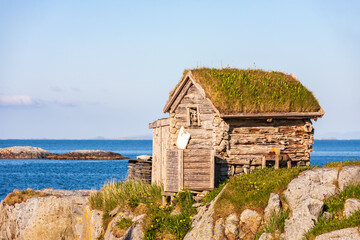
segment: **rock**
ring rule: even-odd
[[[360,210],[360,201],[359,199],[351,198],[349,199],[347,199],[344,206],[344,210],[343,215],[346,215],[344,216],[349,217],[354,213],[359,210]]]
[[[25,146],[13,146],[15,147],[4,148],[0,149],[0,159],[42,159],[53,153],[51,153],[43,149],[37,147]]]
[[[128,212],[120,212],[116,217],[112,219],[112,220],[109,224],[104,236],[104,240],[139,240],[143,239],[144,235],[142,225],[143,219],[145,215],[145,214],[140,215],[136,216]],[[131,219],[133,223],[125,232],[122,237],[117,237],[113,235],[113,230],[116,225],[116,224],[121,218],[126,218]]]
[[[265,221],[269,221],[271,214],[274,213],[276,214],[280,212],[281,208],[281,203],[280,196],[277,194],[271,193],[270,196],[267,207],[265,208],[264,213],[264,219]]]
[[[292,240],[301,240],[304,234],[314,227],[314,225],[322,211],[324,203],[317,199],[309,198],[304,200],[297,205],[293,208],[293,212],[290,218],[285,220],[285,235],[287,239]]]
[[[141,156],[137,156],[137,160],[150,161],[152,160],[152,156],[146,155],[139,155]]]
[[[264,233],[260,236],[259,240],[272,240],[273,238],[271,233]]]
[[[95,150],[75,150],[77,151],[72,151],[59,155],[57,154],[53,154],[46,157],[49,159],[70,160],[115,160],[128,159],[121,155],[121,154],[109,151]]]
[[[360,184],[360,166],[345,166],[340,170],[338,182],[340,190],[342,191],[347,187],[351,185],[355,185]]]
[[[62,190],[46,189],[41,191],[50,194],[56,194],[56,196],[53,195],[40,197],[32,197],[23,202],[12,205],[7,205],[4,200],[0,204],[0,239],[5,240],[11,239],[16,240],[30,239],[34,240],[47,239],[95,239],[100,236],[102,227],[102,212],[90,209],[87,203],[88,197],[92,191],[70,191]]]
[[[197,208],[202,206],[202,204],[200,203],[194,203],[192,206],[192,207]]]
[[[218,195],[211,203],[204,206],[198,208],[198,212],[193,218],[192,226],[191,224],[192,229],[185,235],[184,240],[206,240],[214,238],[214,239],[219,240],[226,239],[223,232],[224,226],[224,222],[222,219],[216,221],[214,227],[214,221],[213,216],[214,212],[214,206],[217,200],[222,193],[226,187],[226,185]]]
[[[323,199],[335,194],[336,190],[335,184],[337,181],[338,171],[334,168],[321,168],[318,169],[307,171],[290,182],[286,191],[285,192],[285,196],[290,208],[294,208],[296,206],[302,201],[310,197],[317,199]]]
[[[348,228],[334,231],[320,235],[315,238],[315,240],[360,240],[360,229],[357,227],[353,228]]]
[[[240,220],[240,224],[239,237],[242,239],[252,239],[254,238],[259,227],[262,219],[261,215],[255,211],[254,210],[246,209],[241,213]]]
[[[235,240],[239,230],[238,228],[239,224],[239,218],[235,215],[237,214],[231,214],[226,218],[225,225],[225,236],[226,236],[228,240]]]
[[[324,219],[328,221],[332,219],[333,214],[329,212],[324,212],[322,216]]]
[[[221,218],[219,218],[215,223],[213,237],[212,239],[215,240],[220,240],[224,239],[224,220]]]
[[[118,205],[116,208],[109,212],[109,216],[113,217],[116,216],[116,215],[118,212],[120,208]]]

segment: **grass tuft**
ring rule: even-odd
[[[133,211],[140,203],[147,204],[152,204],[161,203],[161,196],[162,186],[156,185],[148,184],[132,180],[122,182],[118,182],[112,181],[104,185],[100,191],[95,193],[90,196],[89,200],[91,208],[101,210],[107,213],[109,212],[118,206],[120,206],[120,210],[126,210],[129,208]]]
[[[262,233],[267,232],[265,233],[270,233],[274,235],[277,231],[281,233],[282,232],[284,231],[285,224],[285,220],[289,217],[290,211],[290,209],[286,209],[288,210],[281,210],[281,211],[277,213],[273,212],[270,217],[269,221],[262,226],[257,233],[255,239],[259,239]]]

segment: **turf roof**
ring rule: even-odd
[[[216,108],[223,114],[249,113],[302,112],[317,112],[321,109],[317,100],[311,92],[296,79],[290,75],[279,72],[271,71],[272,72],[256,69],[249,69],[245,70],[235,69],[220,69],[201,68],[184,71],[185,76],[190,70],[194,80],[205,90],[206,97],[210,99]]]

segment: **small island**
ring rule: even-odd
[[[13,147],[4,148],[0,149],[0,159],[42,159],[65,160],[119,160],[130,159],[121,155],[121,154],[109,151],[97,150],[79,150],[67,152],[68,153],[58,154],[49,152],[41,148],[29,146],[15,146]]]

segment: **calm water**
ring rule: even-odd
[[[118,180],[126,179],[128,163],[126,160],[98,161],[80,161],[76,160],[72,161],[33,159],[0,159],[0,192],[0,200],[15,188],[20,189],[24,189],[28,188],[39,189],[50,187],[72,190],[79,189],[98,189],[106,182],[114,178]],[[88,149],[93,150],[98,149],[116,152],[130,158],[145,154],[152,155],[152,140],[47,140],[0,140],[0,148],[15,146],[32,146],[39,147],[51,152],[58,153],[62,153],[74,150]],[[328,162],[340,161],[356,159],[360,159],[360,140],[316,140],[314,146],[314,151],[311,156],[311,164],[321,166]]]

